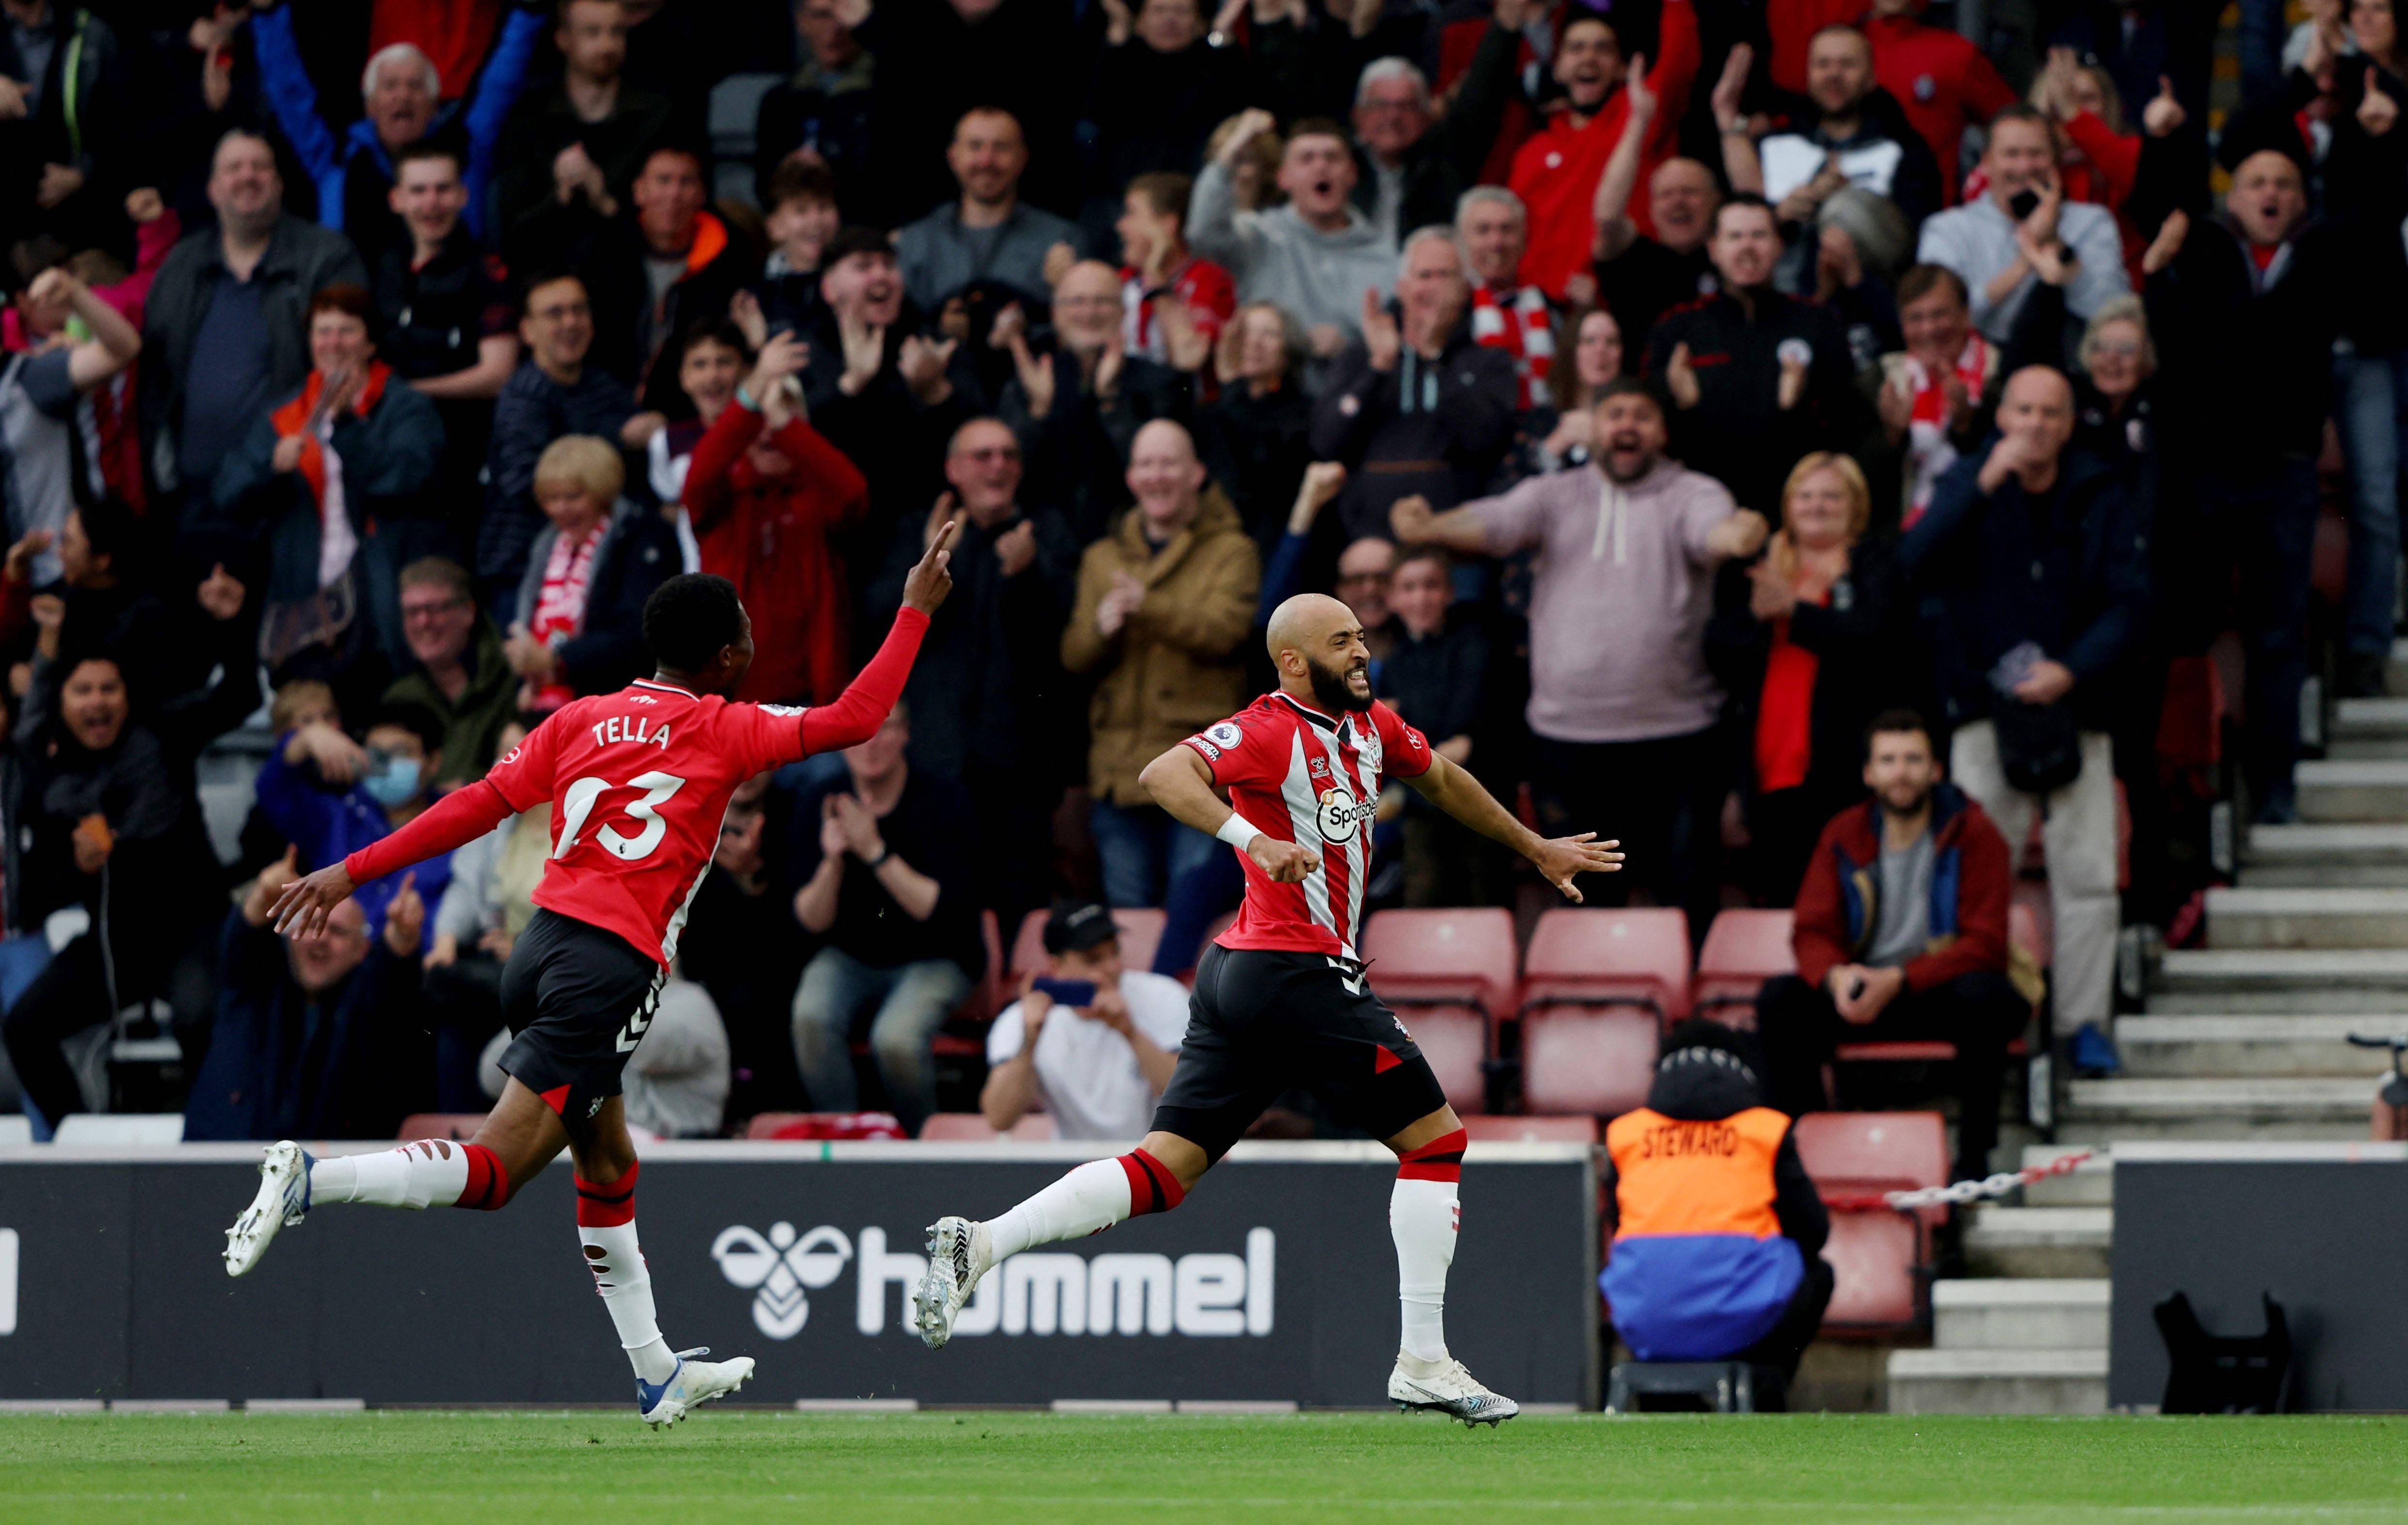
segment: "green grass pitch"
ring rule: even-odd
[[[2408,1520],[2408,1420],[2393,1418],[2099,1419],[1831,1417],[1531,1417],[1474,1433],[1428,1417],[1370,1414],[1121,1417],[979,1412],[892,1416],[804,1415],[729,1408],[654,1434],[619,1412],[0,1415],[0,1518],[39,1525],[88,1520],[186,1521],[939,1521],[946,1525],[1455,1519],[1958,1521]]]

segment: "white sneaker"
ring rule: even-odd
[[[971,1297],[980,1280],[994,1264],[991,1235],[986,1224],[948,1216],[928,1228],[929,1266],[912,1293],[917,1325],[924,1344],[933,1350],[949,1342],[956,1317]]]
[[[261,1167],[262,1181],[253,1201],[227,1232],[223,1257],[229,1276],[242,1276],[259,1261],[280,1228],[300,1223],[309,1208],[309,1173],[313,1159],[296,1142],[283,1141],[269,1146]]]
[[[1387,1395],[1402,1411],[1435,1411],[1464,1421],[1468,1428],[1484,1422],[1493,1428],[1518,1414],[1518,1404],[1490,1390],[1473,1378],[1458,1360],[1424,1361],[1400,1351],[1388,1383]]]
[[[657,1385],[638,1380],[639,1420],[656,1429],[675,1423],[697,1406],[737,1390],[754,1373],[755,1361],[750,1357],[741,1357],[721,1363],[688,1359],[710,1354],[707,1347],[677,1352],[678,1365],[666,1381]]]

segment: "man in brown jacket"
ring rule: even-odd
[[[1234,901],[1239,886],[1222,845],[1161,811],[1139,782],[1143,766],[1169,747],[1243,705],[1244,669],[1239,649],[1250,629],[1260,581],[1259,553],[1223,491],[1210,488],[1188,432],[1177,422],[1159,419],[1140,429],[1132,444],[1125,481],[1137,501],[1110,535],[1088,546],[1080,566],[1076,606],[1062,639],[1063,666],[1096,682],[1090,710],[1090,786],[1105,899],[1113,906],[1163,905],[1169,914],[1157,967],[1184,968],[1221,900]]]

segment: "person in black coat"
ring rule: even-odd
[[[1765,905],[1789,905],[1826,821],[1862,796],[1863,730],[1878,712],[1918,696],[1911,662],[1902,655],[1899,582],[1893,548],[1864,537],[1870,517],[1870,492],[1860,468],[1846,455],[1820,451],[1800,461],[1789,476],[1783,496],[1783,524],[1757,560],[1723,568],[1706,639],[1709,663],[1730,699],[1725,718],[1746,747],[1743,791],[1750,846],[1748,880],[1751,898]]]
[[[1206,17],[1198,0],[1140,0],[1128,7],[1135,20],[1113,20],[1092,70],[1089,117],[1098,133],[1089,197],[1115,206],[1131,178],[1150,170],[1192,174],[1203,159],[1207,139],[1217,125],[1260,97],[1241,51],[1213,47],[1205,40]]]
[[[642,634],[642,608],[653,591],[683,566],[676,534],[663,515],[620,496],[625,472],[618,451],[606,441],[592,436],[571,436],[549,446],[536,469],[535,492],[550,522],[531,549],[505,655],[523,680],[521,709],[549,711],[575,697],[611,691],[651,673],[652,663]]]
[[[1412,547],[1395,562],[1387,592],[1395,646],[1374,667],[1375,692],[1431,741],[1432,748],[1458,766],[1469,766],[1498,779],[1514,777],[1501,762],[1497,739],[1511,733],[1491,679],[1492,641],[1474,606],[1454,601],[1450,555],[1441,547]],[[1511,860],[1493,844],[1406,790],[1401,820],[1404,905],[1411,906],[1508,904],[1511,891]]]
[[[590,360],[634,388],[644,409],[682,418],[692,407],[677,382],[678,336],[695,324],[716,322],[727,317],[732,298],[754,278],[760,267],[752,249],[707,207],[710,187],[700,154],[687,147],[664,145],[647,154],[625,204],[605,218],[583,197],[549,205],[518,225],[511,249],[511,263],[522,269],[574,269],[590,293],[595,335]],[[673,262],[677,272],[664,288],[654,286],[652,267]]]
[[[1309,440],[1312,407],[1300,384],[1299,344],[1291,339],[1288,319],[1271,303],[1242,305],[1225,328],[1213,360],[1219,381],[1218,392],[1197,407],[1194,430],[1199,457],[1231,500],[1268,566],[1280,541],[1288,510],[1312,456]]]

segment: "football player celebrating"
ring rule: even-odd
[[[930,1228],[930,1263],[913,1296],[923,1340],[939,1348],[982,1276],[1006,1258],[1030,1247],[1086,1235],[1133,1216],[1173,1208],[1276,1096],[1296,1086],[1311,1087],[1338,1115],[1384,1141],[1400,1161],[1389,1214],[1398,1261],[1403,1338],[1387,1393],[1398,1405],[1494,1425],[1519,1412],[1516,1404],[1485,1389],[1448,1354],[1441,1325],[1444,1287],[1457,1235],[1457,1183],[1467,1137],[1430,1067],[1398,1018],[1367,988],[1356,943],[1371,848],[1370,829],[1383,776],[1398,777],[1457,820],[1525,854],[1567,898],[1578,903],[1577,874],[1618,869],[1622,855],[1592,834],[1544,840],[1522,825],[1468,773],[1433,751],[1424,735],[1371,697],[1364,629],[1345,604],[1318,593],[1291,597],[1274,611],[1268,641],[1281,686],[1241,713],[1178,744],[1146,766],[1142,782],[1176,819],[1227,841],[1241,856],[1247,888],[1238,919],[1201,958],[1176,1067],[1141,1146],[1118,1159],[1089,1162],[991,1221],[945,1217]]]
[[[498,1209],[566,1147],[572,1156],[582,1250],[637,1375],[639,1418],[655,1428],[738,1388],[753,1371],[751,1358],[703,1362],[707,1348],[673,1352],[662,1336],[633,1219],[638,1163],[625,1123],[621,1073],[648,1028],[734,790],[761,771],[869,739],[900,695],[931,614],[950,591],[948,524],[907,578],[902,606],[882,648],[835,704],[805,709],[729,702],[754,656],[751,623],[731,582],[711,575],[672,577],[648,600],[642,624],[658,666],[655,677],[563,705],[480,781],[458,790],[388,837],[287,886],[272,910],[278,931],[312,935],[356,886],[469,842],[537,802],[552,800],[553,848],[533,897],[538,910],[505,968],[500,995],[513,1039],[499,1062],[509,1077],[499,1102],[471,1141],[421,1140],[384,1153],[316,1160],[291,1140],[268,1147],[257,1197],[227,1233],[226,1270],[237,1277],[255,1266],[278,1232],[324,1203]]]

